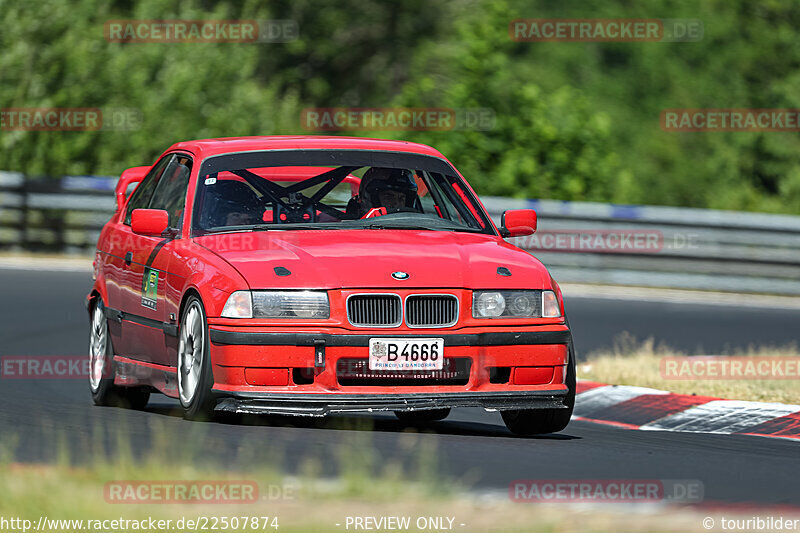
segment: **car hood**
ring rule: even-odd
[[[221,256],[242,274],[252,289],[309,288],[327,289],[348,288],[549,288],[551,284],[549,273],[536,258],[497,237],[481,234],[441,231],[389,230],[304,230],[282,231],[266,231],[210,235],[194,238],[195,242]],[[408,280],[393,280],[392,272],[407,272]],[[498,267],[506,267],[512,276],[498,274]]]

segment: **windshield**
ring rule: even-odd
[[[294,152],[267,152],[227,155],[208,159],[202,164],[193,217],[193,234],[198,235],[231,231],[273,229],[281,230],[304,229],[421,229],[437,231],[461,231],[495,234],[483,210],[451,166],[438,159],[421,155],[377,152],[307,150]]]

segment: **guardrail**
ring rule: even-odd
[[[796,216],[651,206],[630,206],[596,203],[518,200],[503,198],[483,197],[483,202],[497,223],[503,210],[533,207],[540,220],[537,233],[531,238],[509,239],[528,250],[548,266],[557,281],[727,291],[800,295],[800,217]],[[642,242],[623,248],[620,241],[627,236],[631,242],[639,235]],[[588,236],[588,246],[571,243],[569,237],[576,236],[573,240]],[[554,240],[560,235],[567,236],[560,245]]]
[[[542,260],[558,281],[603,284],[800,295],[800,216],[777,215],[681,208],[482,197],[483,202],[497,224],[504,209],[534,208],[538,215],[538,230],[533,236],[508,239]],[[0,248],[7,249],[91,254],[101,228],[113,213],[115,204],[113,194],[117,178],[90,176],[68,176],[59,180],[30,178],[17,173],[0,172]]]
[[[67,176],[60,179],[27,177],[20,173],[0,172],[0,248],[20,250],[76,253],[89,252],[94,249],[101,229],[116,209],[113,192],[118,178],[91,176]]]

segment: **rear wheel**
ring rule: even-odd
[[[449,408],[442,408],[438,409],[415,411],[395,411],[394,414],[400,421],[408,423],[418,423],[436,421],[445,419],[450,413],[451,409]]]
[[[568,408],[519,410],[505,411],[501,413],[506,426],[514,434],[523,436],[529,435],[555,433],[565,429],[571,418],[574,407],[576,388],[576,372],[574,348],[570,340],[568,351],[568,359],[566,381],[568,392],[563,402]]]
[[[215,400],[211,391],[213,384],[213,379],[209,351],[208,330],[206,317],[202,303],[197,297],[191,296],[188,300],[181,319],[179,334],[178,359],[178,386],[180,402],[184,410],[184,417],[191,420],[210,420],[215,404]]]
[[[92,311],[89,345],[90,368],[89,377],[90,392],[95,405],[104,406],[128,407],[136,409],[143,409],[149,401],[150,390],[142,388],[125,388],[114,385],[115,375],[113,357],[114,353],[102,300],[98,297]]]

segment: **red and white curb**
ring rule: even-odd
[[[700,433],[753,435],[800,440],[800,405],[727,400],[703,396],[677,394],[649,388],[629,386],[616,386],[580,380],[577,384],[577,393],[573,419],[615,426],[630,429]]]

